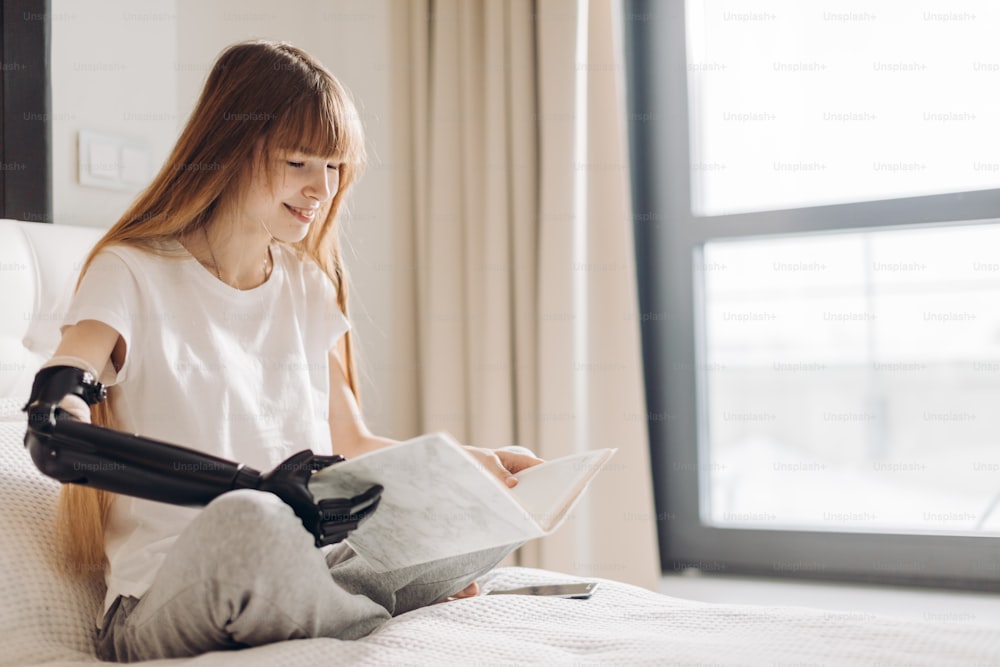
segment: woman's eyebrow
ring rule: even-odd
[[[339,162],[340,158],[337,156],[325,156],[312,152],[310,148],[300,147],[293,152],[299,154],[307,158],[311,158],[325,160],[329,162]]]

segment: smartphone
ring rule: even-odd
[[[551,596],[576,599],[589,599],[598,586],[598,582],[581,582],[583,583],[561,584],[537,585],[513,589],[490,590],[489,595],[498,594],[530,595],[539,596]]]

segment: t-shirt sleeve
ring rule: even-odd
[[[139,309],[139,287],[135,275],[121,256],[107,249],[96,255],[83,277],[78,288],[71,301],[62,324],[61,330],[85,320],[97,320],[116,330],[125,342],[126,358],[121,368],[116,373],[110,361],[101,374],[101,381],[106,384],[120,383],[126,378],[129,362],[135,316]]]
[[[350,329],[350,325],[337,301],[337,292],[332,283],[327,278],[325,285],[323,303],[323,326],[329,335],[327,349],[332,349],[338,340]]]
[[[310,302],[316,304],[319,308],[319,328],[323,333],[327,350],[331,350],[339,339],[345,333],[350,329],[350,325],[339,305],[337,298],[337,289],[327,275],[316,264],[309,264],[306,269],[310,286]]]

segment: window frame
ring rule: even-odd
[[[704,396],[696,366],[702,337],[699,309],[700,287],[695,271],[703,244],[714,239],[991,220],[1000,217],[1000,189],[780,210],[697,217],[692,214],[684,0],[625,0],[623,5],[636,258],[639,290],[640,317],[661,566],[664,573],[693,569],[705,572],[842,580],[1000,591],[1000,539],[984,536],[866,533],[728,528],[702,525],[699,514],[700,486],[709,464],[698,459],[704,426],[698,411]]]

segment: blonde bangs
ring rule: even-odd
[[[365,158],[363,133],[355,106],[346,92],[331,77],[321,77],[316,83],[319,90],[303,90],[288,104],[265,141],[265,153],[273,155],[276,151],[299,151],[308,155],[332,158],[356,171],[363,165]]]

